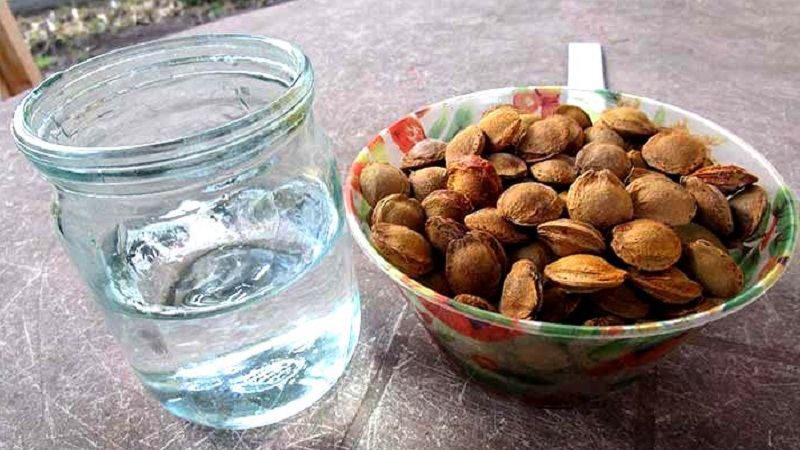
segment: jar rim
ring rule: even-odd
[[[188,158],[196,158],[199,154],[213,152],[213,145],[192,145],[192,149],[187,152],[187,145],[203,143],[225,134],[240,140],[257,129],[263,130],[264,123],[278,122],[305,104],[309,103],[313,93],[314,77],[310,61],[298,46],[285,40],[263,36],[243,34],[199,34],[149,41],[118,49],[93,57],[50,76],[28,93],[15,109],[11,125],[11,131],[19,149],[35,163],[40,163],[72,172],[69,161],[93,161],[95,172],[107,168],[118,173],[122,169],[139,170]],[[230,121],[181,136],[157,141],[118,146],[83,146],[60,143],[44,138],[37,133],[31,119],[32,112],[39,101],[52,93],[55,84],[71,78],[78,80],[100,75],[97,81],[102,82],[102,71],[110,67],[161,53],[169,60],[180,56],[166,54],[165,49],[209,45],[223,45],[235,53],[236,45],[253,44],[264,45],[265,49],[277,50],[291,61],[293,76],[281,94],[264,105]],[[114,161],[107,166],[98,163],[98,159],[109,159]],[[136,162],[120,166],[119,161]]]

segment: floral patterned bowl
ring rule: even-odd
[[[607,91],[582,91],[558,87],[525,87],[490,90],[453,98],[424,107],[400,119],[374,137],[360,152],[351,167],[345,187],[345,198],[348,222],[355,240],[372,261],[394,281],[440,349],[471,377],[492,390],[509,393],[536,404],[546,405],[570,403],[602,394],[645,372],[667,353],[704,325],[728,315],[755,301],[771,287],[783,273],[794,251],[798,226],[796,203],[793,195],[776,170],[762,155],[729,131],[697,115],[651,99]],[[704,137],[716,161],[740,165],[759,177],[759,184],[768,191],[770,198],[769,210],[758,232],[732,254],[745,273],[747,286],[739,295],[710,310],[672,320],[621,326],[593,327],[565,325],[528,320],[514,320],[452,301],[411,279],[383,259],[370,243],[368,219],[370,208],[360,193],[359,174],[369,161],[387,161],[399,166],[400,158],[418,141],[427,137],[448,141],[461,129],[478,121],[483,111],[498,103],[512,103],[520,109],[549,116],[561,102],[582,106],[594,120],[604,108],[623,104],[639,106],[658,125],[685,126],[694,134]]]

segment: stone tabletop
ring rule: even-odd
[[[570,409],[531,409],[511,400],[492,397],[446,365],[389,280],[358,254],[358,273],[363,302],[362,335],[351,366],[336,388],[313,408],[278,425],[241,432],[214,431],[174,418],[144,393],[104,326],[100,315],[54,237],[48,212],[49,188],[15,150],[6,127],[0,133],[0,242],[0,449],[382,449],[389,450],[434,449],[798,449],[800,441],[800,264],[795,264],[765,298],[732,317],[710,326],[632,387],[598,403]],[[396,1],[362,0],[300,0],[211,23],[190,32],[239,32],[274,35],[297,42],[311,57],[318,77],[316,109],[320,123],[333,139],[342,172],[367,138],[396,118],[422,104],[471,91],[520,84],[563,84],[566,79],[566,47],[570,41],[598,41],[604,43],[609,87],[666,101],[698,113],[734,130],[773,161],[796,192],[800,188],[799,135],[800,111],[800,2],[789,0],[742,2],[667,0],[640,2],[540,1],[526,5],[498,0]],[[9,123],[15,100],[0,103],[0,125]]]

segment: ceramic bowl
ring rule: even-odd
[[[370,140],[353,161],[345,187],[345,199],[348,223],[355,240],[371,261],[390,277],[440,349],[472,378],[492,390],[504,392],[537,404],[561,404],[598,396],[642,374],[701,327],[736,312],[761,297],[783,274],[795,248],[798,224],[795,198],[775,168],[760,154],[736,135],[710,121],[688,111],[651,99],[604,90],[582,91],[560,87],[531,86],[496,89],[456,97],[423,107],[399,119]],[[360,193],[359,175],[363,167],[371,161],[386,161],[398,166],[401,158],[417,141],[427,137],[449,141],[459,130],[478,121],[483,111],[499,103],[512,103],[519,109],[548,116],[562,103],[580,105],[595,119],[606,108],[624,104],[638,106],[659,126],[686,126],[692,134],[703,136],[717,162],[740,165],[759,177],[759,184],[769,192],[770,203],[760,230],[739,249],[731,252],[745,274],[746,287],[739,295],[710,310],[672,320],[621,326],[595,327],[565,325],[529,320],[516,320],[461,304],[435,292],[407,276],[387,262],[371,245],[368,221],[370,207]]]

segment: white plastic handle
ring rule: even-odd
[[[568,87],[572,88],[590,90],[605,89],[604,70],[602,52],[602,46],[598,43],[570,43],[568,50]]]

